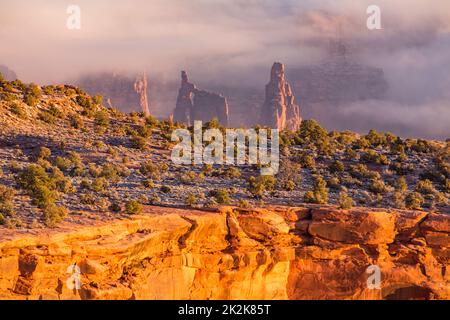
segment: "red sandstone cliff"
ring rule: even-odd
[[[153,207],[146,207],[143,215],[111,223],[81,228],[65,224],[60,229],[23,232],[5,229],[0,236],[0,299],[450,299],[450,216],[416,211],[388,211],[366,209],[340,210],[330,207],[293,208],[281,207],[262,209],[223,208],[220,212],[213,212]],[[68,266],[75,263],[81,270],[81,290],[71,290],[66,286]],[[367,267],[377,265],[381,272],[381,289],[372,289],[367,286]]]

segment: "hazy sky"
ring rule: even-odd
[[[356,58],[363,63],[383,68],[391,88],[389,101],[380,107],[373,104],[354,104],[345,111],[386,122],[395,116],[400,125],[417,127],[428,135],[441,137],[450,135],[450,0],[200,0],[75,0],[71,1],[53,0],[0,0],[0,62],[16,72],[22,80],[42,83],[62,81],[75,78],[81,73],[106,70],[127,71],[146,70],[170,78],[177,77],[180,69],[193,70],[197,78],[207,81],[221,81],[251,86],[259,86],[267,82],[267,70],[274,61],[283,61],[288,67],[315,63],[323,57],[325,45],[330,38],[340,37],[352,44]],[[366,28],[366,9],[369,4],[378,4],[382,11],[382,30],[370,31]],[[81,8],[81,30],[66,29],[67,7],[73,3]],[[409,116],[398,110],[416,110],[420,117]]]

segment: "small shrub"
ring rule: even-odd
[[[236,179],[241,177],[241,173],[239,169],[235,167],[229,167],[229,168],[225,170],[223,176],[229,179]]]
[[[189,194],[188,194],[185,200],[185,204],[190,207],[192,207],[197,204],[197,199],[195,195],[191,193]]]
[[[62,171],[66,171],[71,167],[72,163],[70,159],[57,156],[54,162],[54,165],[60,169]]]
[[[143,207],[141,203],[135,200],[130,200],[132,201],[127,202],[125,206],[125,212],[130,215],[139,214],[142,212]]]
[[[141,174],[147,177],[148,178],[155,180],[159,180],[164,172],[168,170],[167,165],[163,164],[156,164],[150,161],[147,161],[141,165],[140,170]]]
[[[220,189],[212,190],[207,194],[210,196],[214,197],[218,204],[228,204],[232,201],[231,200],[228,190],[227,190],[223,188]]]
[[[372,180],[370,185],[369,186],[369,190],[377,194],[383,194],[387,192],[387,187],[384,182],[383,180],[377,178]]]
[[[261,176],[255,177],[251,176],[248,180],[248,191],[255,197],[261,197],[266,191],[270,191],[274,190],[276,183],[277,182],[275,177],[273,176]]]
[[[70,118],[70,123],[71,127],[75,128],[76,129],[83,129],[84,127],[84,122],[82,118],[78,115],[75,115]]]
[[[405,177],[400,177],[397,181],[395,188],[398,192],[403,192],[403,193],[408,191],[408,186]]]
[[[393,202],[395,207],[399,209],[404,209],[406,205],[405,202],[405,196],[404,192],[396,191],[393,195]]]
[[[150,189],[155,187],[155,184],[153,180],[151,179],[145,179],[142,181],[142,185],[146,188],[149,188]]]
[[[317,176],[315,179],[314,186],[314,190],[306,193],[304,199],[305,202],[310,203],[324,204],[328,203],[328,195],[329,189],[328,191],[327,185],[325,181],[321,176]]]
[[[349,196],[347,192],[343,191],[341,192],[340,192],[338,200],[339,207],[342,209],[351,209],[353,206],[353,199]]]
[[[55,124],[56,122],[56,118],[48,112],[44,111],[41,111],[38,116],[38,119],[48,124]]]
[[[91,185],[91,190],[95,192],[101,192],[105,190],[108,186],[108,184],[107,180],[103,177],[99,177],[94,180]]]
[[[430,194],[434,194],[437,192],[433,185],[433,184],[430,180],[426,179],[427,180],[422,180],[417,183],[415,190],[418,192],[424,195]]]
[[[26,113],[24,108],[19,104],[17,103],[13,103],[11,106],[10,111],[15,115],[22,119],[26,117]]]
[[[96,132],[100,133],[104,133],[107,129],[109,126],[110,121],[109,118],[109,114],[105,111],[101,110],[103,111],[99,111],[95,114],[94,121],[94,127]]]
[[[13,216],[15,212],[14,209],[13,201],[15,194],[15,190],[11,188],[1,185],[0,186],[0,214],[7,216]]]
[[[250,208],[250,203],[246,200],[241,198],[242,199],[239,199],[238,207],[239,206],[241,208]]]
[[[59,223],[64,220],[68,213],[68,209],[63,206],[57,206],[53,204],[49,204],[51,205],[46,206],[43,212],[44,220],[47,226],[52,227],[56,226]]]
[[[38,159],[48,160],[51,156],[51,154],[52,154],[50,149],[46,147],[40,147],[38,155]]]
[[[133,148],[140,150],[145,150],[147,147],[147,139],[143,137],[139,136],[133,136],[131,139],[131,143]]]
[[[330,174],[331,173],[339,173],[344,171],[345,170],[345,166],[344,165],[341,161],[337,160],[336,159],[329,167]]]
[[[420,193],[416,192],[411,192],[407,194],[405,200],[405,204],[408,209],[421,209],[424,203],[424,199],[422,195]]]

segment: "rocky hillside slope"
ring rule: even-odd
[[[0,236],[0,299],[325,299],[450,299],[450,240],[450,216],[414,211],[391,211],[361,209],[343,210],[325,206],[293,207],[275,207],[264,209],[243,209],[224,207],[219,212],[178,209],[148,206],[144,208],[143,214],[128,219],[79,228],[66,222],[57,229],[45,229],[28,231],[4,230]],[[68,290],[67,282],[71,264],[76,264],[80,269],[81,289]],[[367,267],[377,265],[381,272],[381,289],[369,289]]]

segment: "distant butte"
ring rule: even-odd
[[[181,71],[181,83],[174,112],[174,121],[189,124],[191,124],[195,121],[200,121],[207,122],[215,118],[219,120],[220,124],[226,127],[228,126],[228,104],[226,98],[219,94],[198,89],[194,84],[190,83],[186,71]]]

